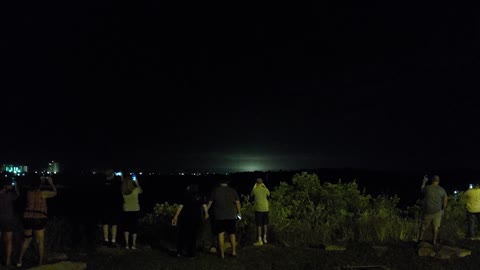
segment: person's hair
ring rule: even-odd
[[[196,184],[191,184],[187,186],[187,194],[192,198],[196,199],[200,199],[201,198],[199,188],[200,187]]]
[[[36,190],[40,189],[42,184],[43,184],[43,181],[41,177],[36,177],[32,178],[32,179],[28,189],[31,190]]]
[[[4,189],[5,188],[10,184],[7,179],[8,178],[1,177],[0,180],[0,189]]]
[[[128,195],[132,193],[135,188],[135,185],[131,177],[125,176],[122,183],[122,192],[124,195]]]
[[[263,183],[263,182],[262,178],[257,178],[256,182],[259,184]]]

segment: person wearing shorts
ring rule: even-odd
[[[117,228],[121,218],[123,201],[121,186],[122,186],[122,177],[115,175],[113,169],[107,169],[105,172],[105,180],[100,204],[101,212],[101,221],[103,234],[104,238],[103,245],[110,247],[117,247],[117,241],[116,243],[117,233]]]
[[[424,196],[423,209],[423,216],[422,223],[419,240],[423,241],[425,231],[431,224],[433,235],[433,244],[436,245],[437,243],[438,234],[441,223],[442,216],[447,205],[448,198],[445,189],[439,185],[440,180],[439,176],[435,175],[432,179],[432,185],[425,186],[426,182],[428,182],[428,178],[425,176],[422,183],[421,190]]]
[[[131,176],[125,176],[122,183],[123,205],[123,225],[125,245],[125,249],[136,249],[136,244],[138,228],[139,215],[140,211],[139,196],[143,191],[135,177],[135,181]],[[129,244],[129,237],[131,233],[132,238],[131,247]]]
[[[39,259],[39,265],[43,264],[45,229],[47,225],[47,220],[48,216],[46,199],[56,196],[57,191],[52,178],[48,176],[46,177],[42,176],[33,180],[27,194],[27,199],[26,208],[23,215],[24,234],[24,238],[20,255],[17,266],[21,267],[23,262],[23,258],[31,242],[33,233],[38,247]],[[51,190],[49,191],[41,190],[41,186],[46,180]]]
[[[223,180],[218,187],[214,189],[209,200],[207,208],[213,207],[213,210],[215,218],[215,229],[218,233],[218,242],[220,253],[220,257],[224,259],[225,243],[225,232],[229,235],[230,242],[232,247],[232,256],[237,256],[236,243],[236,222],[238,217],[241,217],[241,207],[238,194],[233,188],[229,187],[227,181]]]
[[[257,241],[253,244],[257,246],[262,245],[267,243],[267,232],[269,221],[269,204],[268,197],[270,196],[270,192],[263,182],[262,178],[258,178],[251,192],[251,196],[254,197],[255,220],[257,229]]]
[[[13,182],[6,178],[2,178],[0,181],[0,231],[2,234],[5,246],[5,264],[7,267],[11,265],[12,241],[13,230],[15,229],[14,209],[13,202],[18,198],[19,194],[16,184],[12,185]]]

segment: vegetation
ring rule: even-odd
[[[381,196],[374,197],[359,190],[358,186],[355,182],[345,183],[340,182],[336,183],[321,182],[316,174],[301,173],[294,175],[291,184],[283,182],[272,190],[270,202],[271,207],[270,218],[270,237],[271,241],[289,246],[308,246],[332,243],[339,241],[384,243],[415,240],[419,234],[421,214],[420,202],[406,209],[400,209],[398,205],[401,198]],[[464,238],[466,226],[464,203],[459,199],[452,196],[445,212],[445,217],[442,223],[441,238],[454,241]],[[244,218],[238,224],[238,237],[248,243],[254,241],[255,232],[253,202],[249,196],[242,196],[242,213]],[[167,227],[175,210],[176,206],[165,203],[156,205],[153,212],[145,216],[142,220],[143,225],[147,227],[156,226]]]

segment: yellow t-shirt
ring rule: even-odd
[[[139,203],[138,196],[141,192],[141,189],[137,187],[135,187],[132,192],[132,193],[127,195],[123,194],[124,203],[123,204],[123,211],[140,211],[140,207]]]
[[[260,212],[268,212],[269,210],[269,205],[268,198],[267,198],[270,194],[269,190],[263,185],[255,185],[251,193],[252,196],[254,196],[255,204],[254,202],[254,207],[255,211]]]
[[[480,188],[474,188],[466,191],[464,195],[465,195],[467,202],[466,207],[468,211],[472,213],[476,213],[480,212]]]

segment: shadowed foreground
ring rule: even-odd
[[[347,245],[346,251],[330,251],[320,248],[303,248],[280,247],[269,245],[258,247],[246,247],[240,248],[238,257],[227,256],[223,260],[214,255],[205,253],[199,253],[197,259],[180,258],[174,257],[162,251],[156,250],[139,250],[135,251],[119,250],[112,252],[99,252],[89,255],[86,260],[89,269],[101,270],[106,269],[203,269],[227,269],[231,270],[252,269],[359,269],[354,266],[372,266],[364,269],[404,269],[408,270],[419,269],[478,269],[480,262],[480,242],[469,242],[465,241],[458,246],[472,250],[472,255],[462,258],[454,258],[446,260],[429,257],[418,257],[416,243],[399,243],[392,245],[384,245],[385,248],[379,249],[367,244],[355,244]]]

